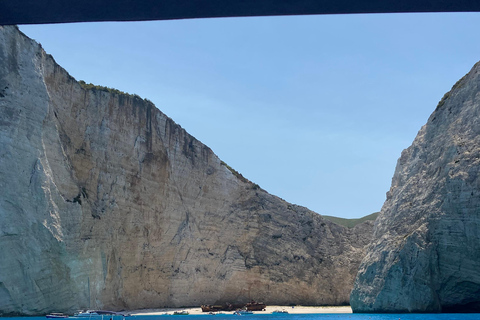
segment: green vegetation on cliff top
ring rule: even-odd
[[[131,94],[114,88],[104,87],[106,86],[95,85],[91,83],[87,83],[83,80],[79,80],[78,82],[83,89],[87,90],[102,91],[107,92],[112,94],[123,95],[132,98],[134,98],[147,101],[148,102],[152,103],[150,100],[146,99],[142,99],[139,95],[135,94]]]
[[[361,218],[353,219],[348,219],[330,216],[322,215],[323,218],[330,221],[343,226],[350,228],[352,228],[359,224],[364,222],[370,220],[374,221],[377,217],[379,213],[380,212],[376,212],[369,215],[365,216]]]
[[[94,90],[107,92],[115,94],[117,94],[129,96],[137,96],[116,89],[103,86],[95,85],[91,83],[86,83],[85,81],[81,80],[78,81],[78,82],[82,87],[83,89],[88,90]]]

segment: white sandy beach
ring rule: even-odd
[[[274,311],[279,310],[285,310],[292,314],[318,314],[325,313],[323,314],[338,313],[352,313],[352,310],[350,306],[324,306],[320,307],[312,306],[297,306],[293,307],[289,306],[267,306],[265,311],[255,311],[254,314],[268,314]],[[129,312],[132,315],[155,315],[172,314],[176,311],[188,311],[190,315],[208,315],[208,313],[203,313],[200,307],[196,307],[194,308],[176,308],[154,309],[137,310]],[[230,314],[234,312],[222,311],[221,313]]]

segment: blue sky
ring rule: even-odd
[[[156,106],[215,152],[225,162],[269,192],[293,203],[307,207],[321,214],[352,218],[360,217],[380,210],[390,185],[396,162],[402,150],[408,147],[441,98],[480,58],[480,15],[475,13],[402,14],[330,15],[204,19],[145,22],[97,23],[20,26],[21,31],[42,44],[45,50],[76,79],[137,94],[154,102]]]

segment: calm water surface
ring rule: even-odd
[[[476,314],[275,314],[262,314],[237,316],[229,314],[212,316],[207,314],[203,315],[174,316],[172,315],[146,316],[136,316],[126,317],[125,320],[212,320],[480,320],[480,313]],[[46,320],[46,317],[15,317],[11,318],[5,317],[0,320]],[[101,320],[101,318],[95,317],[90,318],[83,318],[79,320]],[[71,317],[71,319],[77,320],[78,318]]]

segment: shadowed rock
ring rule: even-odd
[[[373,240],[361,265],[351,297],[351,306],[355,312],[445,312],[454,311],[467,312],[480,310],[480,203],[480,77],[480,66],[478,62],[469,73],[454,85],[451,91],[444,96],[409,148],[403,151],[398,162],[387,199],[375,224]]]

